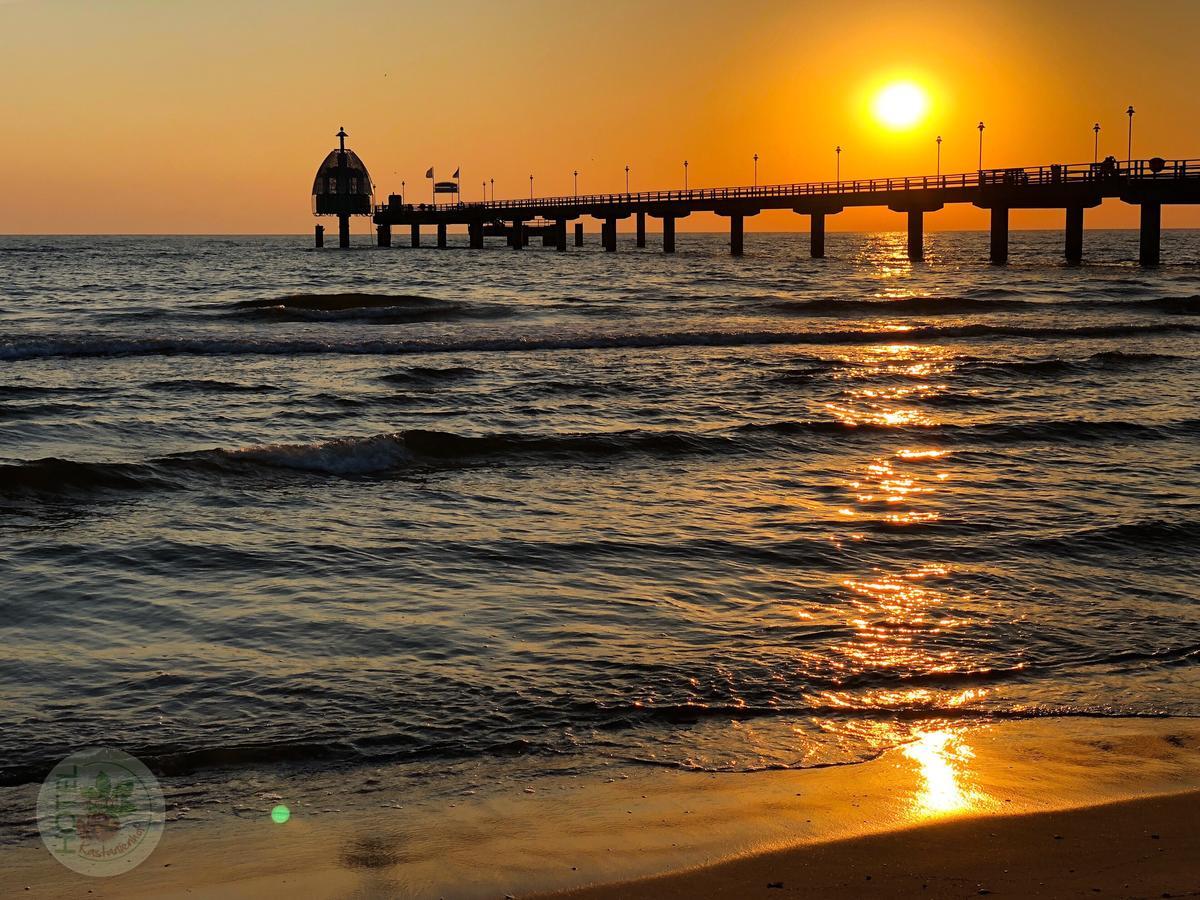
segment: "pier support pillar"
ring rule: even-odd
[[[675,244],[676,221],[674,216],[663,216],[663,253],[674,253],[676,249]]]
[[[391,247],[391,228],[389,224],[381,224],[377,226],[377,242],[379,247]]]
[[[445,248],[447,245],[447,226],[444,222],[437,225],[437,248]]]
[[[1003,265],[1007,263],[1008,257],[1009,229],[1009,210],[1004,207],[993,207],[990,211],[991,216],[990,239],[990,262],[995,265]]]
[[[604,249],[608,252],[615,252],[617,248],[616,243],[616,235],[617,231],[615,218],[610,218],[605,220],[603,227],[604,239]]]
[[[639,211],[636,215],[636,246],[643,249],[646,245],[646,213]]]
[[[564,253],[567,249],[567,220],[563,219],[558,219],[555,225],[555,240],[556,250]]]
[[[1067,207],[1066,212],[1065,235],[1065,258],[1069,263],[1078,264],[1083,260],[1084,207]]]
[[[323,248],[324,244],[324,226],[319,224],[315,226],[314,234],[315,246],[317,248]]]
[[[923,210],[908,210],[908,238],[907,245],[909,261],[922,261],[924,257]]]
[[[739,214],[732,214],[730,217],[730,250],[732,256],[742,256],[744,252],[744,217]]]
[[[420,225],[414,222],[411,226],[411,246],[415,248],[420,246]]]
[[[1160,262],[1161,218],[1161,204],[1153,202],[1143,202],[1140,207],[1139,261],[1142,266],[1157,266]]]
[[[813,213],[810,218],[810,254],[812,258],[825,258],[825,213]]]
[[[469,242],[470,249],[482,249],[484,245],[483,240],[483,222],[472,222],[468,224]]]
[[[524,247],[526,242],[524,222],[521,220],[514,220],[511,227],[509,238],[510,246],[515,250],[520,250]]]
[[[339,218],[339,248],[346,249],[350,247],[350,220],[348,215],[341,215]]]
[[[580,247],[584,245],[584,227],[583,223],[575,223],[574,228],[574,242],[576,247]]]

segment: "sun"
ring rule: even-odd
[[[929,105],[928,97],[924,90],[912,82],[897,82],[884,87],[877,95],[874,102],[874,113],[881,123],[893,129],[903,129],[915,125],[924,117]]]

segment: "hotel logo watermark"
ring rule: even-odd
[[[122,751],[106,748],[91,748],[71,754],[55,766],[45,780],[39,792],[37,806],[38,825],[43,841],[53,856],[66,867],[84,875],[101,877],[118,875],[133,869],[152,853],[161,836],[165,819],[165,805],[160,786],[150,771],[137,759]]]

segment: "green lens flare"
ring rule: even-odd
[[[276,805],[271,811],[271,817],[274,823],[279,824],[284,824],[290,819],[290,809],[285,805]]]

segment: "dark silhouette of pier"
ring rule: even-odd
[[[505,233],[511,248],[525,248],[532,225],[546,244],[564,252],[568,245],[568,224],[585,216],[601,220],[601,241],[606,251],[616,252],[617,221],[636,216],[636,245],[646,247],[646,217],[661,219],[662,251],[675,252],[676,221],[696,212],[710,212],[729,219],[731,254],[743,254],[745,219],[768,209],[787,209],[810,218],[810,251],[813,258],[825,256],[825,220],[849,207],[884,207],[906,217],[910,260],[924,259],[924,215],[941,210],[946,204],[967,203],[990,211],[990,260],[999,265],[1008,261],[1010,209],[1063,209],[1065,213],[1064,257],[1072,263],[1083,260],[1084,212],[1111,197],[1140,207],[1139,261],[1145,265],[1156,265],[1160,258],[1162,206],[1200,203],[1200,159],[1166,160],[1158,157],[1119,162],[1110,157],[1102,162],[984,170],[969,173],[735,187],[562,196],[469,203],[409,203],[393,193],[386,203],[370,206],[380,246],[391,246],[392,228],[409,226],[412,246],[420,246],[422,227],[435,227],[437,247],[445,247],[448,225],[466,225],[471,248],[483,248],[485,234]],[[342,193],[341,201],[361,216],[363,196]],[[575,222],[574,244],[582,245],[583,224]],[[344,228],[342,246],[348,246],[348,230]],[[326,158],[322,173],[338,151]]]

